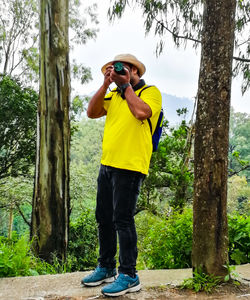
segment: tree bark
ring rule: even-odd
[[[194,202],[193,212],[194,216],[193,231],[193,244],[192,259],[193,269],[209,274],[213,274],[217,276],[225,276],[228,272],[225,266],[228,261],[228,240],[227,217],[227,178],[229,135],[229,124],[232,70],[232,63],[233,55],[236,0],[206,0],[204,4],[202,49],[198,91],[198,98],[194,150]]]
[[[31,236],[33,239],[33,247],[36,253],[42,258],[51,263],[51,254],[54,253],[61,259],[65,259],[68,240],[69,214],[69,153],[70,135],[69,112],[70,84],[69,50],[68,35],[68,0],[40,0],[40,94],[38,114],[37,155],[32,217]]]

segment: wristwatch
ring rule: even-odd
[[[122,98],[125,98],[124,94],[126,90],[127,87],[132,85],[130,83],[126,83],[124,84],[119,87],[121,91],[121,94]]]

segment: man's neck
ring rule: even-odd
[[[134,78],[134,79],[130,81],[132,82],[130,82],[133,87],[140,82],[140,78],[139,77],[138,78]]]
[[[132,85],[134,91],[135,91],[142,88],[145,84],[145,81],[142,79],[140,79],[137,83],[137,85],[136,83],[133,87]]]

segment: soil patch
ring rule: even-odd
[[[202,292],[198,293],[188,290],[182,290],[176,287],[177,288],[166,287],[165,289],[161,288],[155,288],[143,289],[139,292],[118,297],[113,298],[119,300],[133,299],[148,300],[165,300],[170,299],[183,299],[212,300],[239,300],[250,299],[250,286],[242,283],[239,287],[232,284],[225,284],[217,288],[213,293],[209,294]],[[106,300],[111,298],[100,295],[89,297],[84,296],[70,297],[51,296],[53,295],[44,298],[47,300],[96,300],[94,299]]]

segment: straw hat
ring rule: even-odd
[[[102,73],[104,74],[106,70],[107,66],[111,65],[116,61],[129,63],[135,66],[139,71],[139,75],[140,77],[145,73],[146,69],[144,64],[137,59],[134,55],[128,54],[120,54],[116,56],[115,57],[112,61],[111,61],[105,64],[101,69]]]

